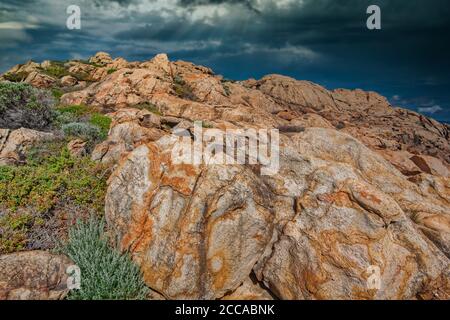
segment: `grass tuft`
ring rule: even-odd
[[[86,222],[80,221],[70,229],[67,243],[62,247],[61,251],[73,260],[76,265],[81,269],[81,290],[72,290],[67,298],[71,300],[141,300],[146,299],[149,290],[143,282],[140,270],[132,261],[128,254],[122,254],[111,247],[105,237],[104,228],[104,221],[93,217]]]

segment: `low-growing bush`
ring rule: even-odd
[[[70,74],[67,69],[63,66],[63,64],[52,62],[49,67],[48,67],[43,70],[46,74],[56,78],[62,78],[62,77]]]
[[[100,113],[93,113],[90,118],[89,123],[99,128],[100,128],[100,137],[101,139],[105,139],[107,138],[110,127],[112,120],[111,118]]]
[[[27,242],[27,232],[32,222],[32,218],[30,215],[21,213],[15,213],[13,214],[6,214],[0,217],[0,254],[5,254],[23,250],[26,248]]]
[[[52,91],[52,94],[54,98],[55,98],[58,102],[64,93],[60,88],[54,88],[50,91]]]
[[[107,70],[107,74],[111,74],[117,71],[117,69],[115,68],[111,68]]]
[[[75,122],[66,124],[62,125],[62,130],[67,137],[80,138],[86,141],[89,141],[93,143],[97,142],[102,139],[102,133],[100,128],[96,126],[89,123],[81,122]]]
[[[81,289],[71,291],[68,296],[69,300],[135,300],[146,299],[149,290],[143,282],[140,270],[132,261],[128,254],[122,254],[110,246],[104,232],[104,221],[93,217],[86,222],[80,221],[70,229],[67,243],[61,249],[62,252],[72,259],[81,271]]]
[[[16,129],[22,127],[33,129],[44,129],[50,125],[54,114],[53,108],[55,103],[54,99],[49,91],[39,89],[35,88],[28,84],[24,83],[0,82],[0,128]]]
[[[65,146],[65,141],[58,142],[45,142],[33,147],[29,152],[26,164],[21,166],[0,166],[0,255],[23,250],[45,249],[52,249],[67,233],[67,228],[72,222],[75,217],[85,217],[93,214],[101,216],[104,210],[104,200],[106,192],[106,183],[110,170],[107,166],[91,161],[88,157],[78,158],[72,157]],[[74,218],[72,212],[77,212]]]
[[[64,106],[57,108],[54,122],[57,127],[60,127],[67,136],[76,137],[96,143],[107,138],[107,137],[112,120],[111,118],[98,112],[94,111],[94,109],[84,105],[70,105],[68,106]]]
[[[15,82],[19,82],[23,81],[27,78],[28,74],[29,73],[23,72],[19,72],[15,73],[8,73],[3,75],[3,78],[8,81]]]
[[[88,106],[84,105],[69,105],[67,106],[62,106],[57,108],[57,111],[61,113],[67,113],[75,115],[79,117],[87,114],[91,112],[91,110]]]
[[[48,148],[46,153],[44,146],[37,146],[31,151],[26,164],[22,166],[0,166],[0,203],[13,213],[21,208],[31,207],[37,212],[43,214],[47,213],[59,204],[69,202],[79,206],[86,206],[100,213],[103,211],[106,188],[106,172],[109,172],[107,167],[92,161],[88,158],[73,158],[65,146],[65,142],[51,144],[54,148]]]
[[[174,89],[176,95],[181,98],[194,101],[197,101],[198,99],[193,92],[193,90],[188,83],[185,82],[181,77],[177,75],[177,76],[174,77],[173,87],[173,91]]]

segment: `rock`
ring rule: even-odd
[[[298,115],[291,111],[282,111],[278,113],[277,116],[285,120],[290,121],[295,119],[298,118]]]
[[[17,65],[10,69],[10,70],[6,71],[2,77],[5,80],[12,78],[15,78],[15,81],[24,81],[31,72],[38,72],[40,67],[41,66],[37,63],[32,61],[29,61],[22,65]]]
[[[222,298],[222,300],[272,300],[274,299],[267,290],[263,289],[258,283],[256,283],[249,278],[245,280],[243,284],[230,294]]]
[[[328,109],[336,109],[331,93],[324,88],[311,82],[303,81],[299,81],[288,77],[277,75],[267,75],[252,85],[253,88],[257,88],[266,94],[274,98],[279,104],[289,106],[296,106],[296,109],[305,113],[308,112],[316,112]]]
[[[115,163],[128,153],[141,144],[157,140],[163,136],[163,132],[158,129],[160,126],[160,117],[146,110],[132,109],[121,109],[115,113],[111,114],[112,122],[110,131],[107,140],[96,146],[92,154],[92,160],[111,164]]]
[[[163,138],[156,142],[141,145],[124,158],[110,179],[106,200],[106,216],[109,228],[122,250],[129,251],[142,270],[147,285],[169,298],[188,299],[209,299],[226,298],[227,292],[235,292],[234,298],[251,295],[254,289],[238,288],[253,271],[273,294],[282,299],[413,299],[426,295],[445,300],[450,294],[448,247],[448,195],[441,191],[440,198],[411,182],[381,157],[350,136],[330,129],[307,128],[302,132],[282,139],[281,168],[275,176],[259,176],[248,166],[209,166],[177,165],[171,163],[172,138]],[[373,270],[380,270],[380,287],[376,290],[367,284]]]
[[[69,75],[61,78],[60,82],[62,86],[69,87],[67,86],[72,86],[76,85],[78,81],[75,77]]]
[[[374,92],[366,92],[359,89],[353,90],[341,89],[337,89],[332,92],[333,97],[336,102],[337,106],[342,109],[346,110],[350,108],[355,109],[367,111],[366,112],[371,115],[385,115],[389,113],[394,113],[394,111],[391,107],[390,104],[386,98]]]
[[[40,65],[41,68],[46,69],[50,67],[52,66],[50,65],[52,65],[50,60],[47,60],[43,61]]]
[[[98,53],[88,64],[77,61],[68,62],[67,66],[77,79],[90,82],[74,86],[61,99],[61,104],[86,104],[111,113],[112,122],[108,139],[94,148],[92,159],[116,165],[108,184],[105,209],[108,230],[121,250],[129,252],[142,271],[146,282],[157,298],[184,299],[450,299],[450,180],[450,127],[411,111],[392,107],[386,98],[374,92],[340,89],[330,91],[316,84],[278,75],[268,75],[259,80],[227,81],[208,68],[183,61],[171,62],[164,53],[142,63],[113,59],[107,53]],[[259,165],[202,165],[176,164],[171,154],[177,150],[173,130],[183,129],[186,139],[192,139],[192,128],[196,120],[216,130],[278,128],[280,132],[280,170],[274,176],[262,176]],[[0,132],[0,156],[5,146],[15,151],[20,144],[9,142],[11,130]],[[18,66],[10,72],[38,72],[37,67],[30,62],[26,67]],[[83,141],[77,141],[70,147],[76,153]],[[24,157],[13,153],[12,159]]]
[[[388,161],[396,167],[400,172],[406,176],[412,176],[422,173],[421,169],[410,159],[414,156],[407,151],[397,151],[385,150],[381,150],[377,152],[384,157]]]
[[[332,124],[327,120],[321,116],[317,114],[312,113],[308,113],[290,121],[290,124],[296,126],[310,127],[325,128],[334,128]]]
[[[272,236],[274,216],[269,208],[270,195],[258,178],[250,170],[233,166],[214,166],[206,168],[197,168],[191,165],[171,165],[170,157],[171,147],[151,143],[137,148],[124,159],[110,179],[106,202],[106,218],[110,229],[121,249],[129,251],[135,260],[141,267],[146,285],[171,299],[211,299],[223,297],[226,293],[239,287],[250,273],[252,268],[264,251]]]
[[[25,81],[35,87],[40,88],[48,88],[52,86],[56,83],[56,79],[48,75],[33,71],[26,77]]]
[[[116,69],[131,68],[132,66],[131,64],[124,59],[122,58],[117,58],[112,61],[112,62],[108,64],[108,68],[112,69]]]
[[[447,165],[446,167],[439,159],[429,156],[420,155],[415,155],[410,158],[410,159],[417,167],[421,169],[422,172],[435,175],[437,176],[441,176],[446,178],[450,176],[450,173]]]
[[[159,74],[162,78],[166,75],[147,69],[128,69],[124,68],[117,71],[105,78],[105,80],[96,85],[91,86],[84,90],[66,94],[61,97],[62,104],[78,104],[82,103],[95,106],[110,107],[127,107],[151,101],[154,95],[159,92],[168,92],[171,87],[171,83],[160,80]]]
[[[21,128],[16,130],[0,129],[0,165],[6,165],[17,164],[21,162],[25,161],[26,155],[27,150],[35,143],[42,141],[48,141],[54,139],[54,135],[51,133],[41,132],[25,128]]]
[[[0,300],[59,300],[64,298],[68,294],[67,283],[68,275],[66,272],[67,268],[73,264],[67,257],[53,254],[43,251],[29,251],[4,255],[0,256]]]
[[[68,149],[70,154],[75,157],[81,157],[86,155],[87,154],[87,150],[86,148],[87,142],[80,139],[76,139],[71,141],[70,141],[67,146]]]
[[[97,52],[94,56],[89,59],[89,62],[95,64],[101,65],[104,66],[113,62],[112,58],[111,57],[108,53],[102,52]]]
[[[446,200],[440,201],[441,209],[437,208],[439,202],[431,197],[423,197],[420,191],[380,157],[350,137],[331,130],[317,129],[307,129],[293,138],[294,143],[282,153],[281,168],[277,176],[266,179],[280,199],[274,203],[286,203],[276,209],[283,223],[279,226],[280,233],[274,243],[273,247],[255,267],[256,274],[274,294],[283,299],[409,299],[418,298],[425,292],[433,292],[434,298],[447,299],[450,293],[448,257],[443,253],[445,242],[437,240],[438,247],[431,243],[408,217],[411,211],[419,209],[411,204],[422,203],[424,209],[434,207],[436,219],[447,219]],[[380,289],[371,289],[367,282],[374,268],[380,271]],[[437,233],[446,239],[449,233],[442,227]],[[424,223],[416,220],[420,227]]]

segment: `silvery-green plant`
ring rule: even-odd
[[[35,88],[28,84],[24,83],[4,82],[0,82],[0,128],[16,129],[22,127],[41,130],[48,128],[51,123],[54,116],[54,109],[55,101],[51,93],[48,91]]]
[[[62,125],[62,130],[66,136],[73,137],[77,137],[86,140],[95,142],[99,140],[101,136],[101,132],[100,128],[96,126],[89,123],[79,122],[75,122],[66,124]]]
[[[105,236],[104,229],[104,221],[92,216],[87,222],[79,222],[70,229],[67,243],[60,249],[80,268],[81,274],[81,283],[80,290],[74,290],[69,293],[68,299],[77,300],[137,300],[146,299],[149,291],[143,281],[139,268],[132,261],[129,255],[125,253],[121,253],[110,246]]]

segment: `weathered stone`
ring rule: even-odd
[[[159,144],[147,144],[139,147],[122,160],[119,167],[110,179],[106,204],[106,216],[109,227],[123,250],[129,250],[143,271],[146,283],[152,288],[172,299],[208,299],[219,298],[238,287],[250,273],[253,266],[259,259],[272,236],[273,226],[273,215],[269,207],[270,194],[256,176],[250,170],[233,166],[217,166],[201,168],[190,165],[173,165],[170,159],[170,147]]]
[[[237,288],[234,292],[222,298],[224,300],[272,300],[274,299],[267,290],[263,289],[258,283],[254,283],[250,278],[245,280],[243,284]]]
[[[66,272],[67,268],[73,264],[67,257],[53,254],[43,251],[29,251],[4,255],[0,256],[0,300],[55,300],[62,299],[68,294],[67,281],[69,276]]]
[[[68,75],[69,76],[65,76],[60,79],[60,82],[62,86],[72,86],[76,85],[78,81],[75,77]]]
[[[80,139],[76,139],[71,141],[70,141],[67,146],[69,152],[72,156],[77,157],[81,157],[86,155],[87,154],[87,150],[86,148],[87,142]]]
[[[25,80],[25,82],[29,83],[35,87],[42,88],[48,88],[55,84],[57,80],[51,76],[34,71],[29,74]]]
[[[35,143],[42,141],[47,141],[53,139],[54,135],[51,133],[41,132],[25,128],[21,128],[16,130],[0,129],[0,165],[16,164],[24,161],[26,157],[26,153],[29,148]]]
[[[108,53],[102,52],[97,52],[94,56],[89,59],[89,62],[95,64],[102,65],[106,65],[112,62],[113,61],[111,57]]]

